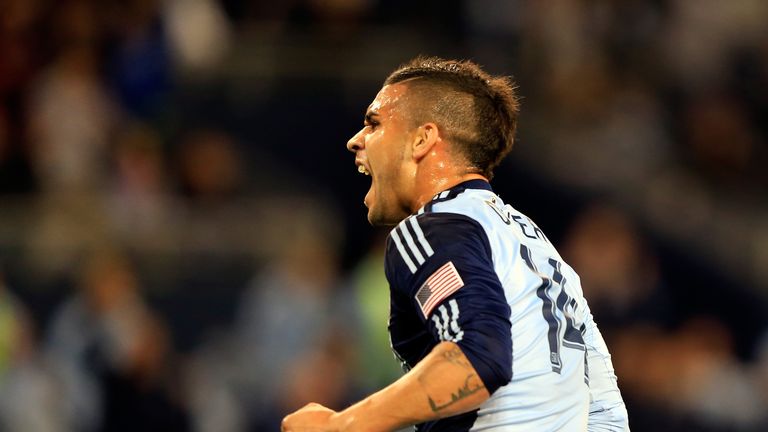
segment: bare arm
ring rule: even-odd
[[[283,432],[322,431],[353,432],[357,431],[376,432],[389,432],[405,426],[464,413],[475,409],[490,397],[481,379],[458,345],[452,342],[442,342],[409,372],[394,383],[341,412],[335,413],[318,405],[310,405],[287,417],[283,423]]]

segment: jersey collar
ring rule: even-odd
[[[447,190],[441,192],[434,196],[431,201],[428,202],[420,208],[417,214],[421,214],[431,212],[433,205],[442,202],[448,201],[456,197],[463,192],[469,189],[474,189],[487,190],[493,192],[490,183],[485,180],[477,179],[473,179],[462,182]]]
[[[443,191],[439,193],[433,197],[433,201],[437,200],[441,200],[449,197],[454,197],[459,194],[468,189],[480,189],[487,190],[492,192],[493,190],[489,182],[485,180],[479,179],[471,179],[458,184],[447,190]]]

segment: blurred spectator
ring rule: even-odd
[[[132,123],[123,127],[116,138],[112,154],[114,170],[109,199],[109,215],[114,228],[122,238],[131,238],[133,243],[140,243],[154,246],[168,241],[168,229],[173,217],[170,199],[171,190],[167,174],[161,139],[156,131],[143,123]]]
[[[29,431],[52,432],[68,430],[63,423],[63,402],[60,397],[59,389],[45,362],[40,358],[31,318],[25,309],[5,285],[2,273],[0,273],[0,429],[12,431]]]
[[[230,45],[232,36],[228,21],[218,2],[211,0],[169,0],[164,2],[163,12],[167,23],[168,32],[173,52],[181,70],[187,75],[198,76],[212,72],[219,64],[227,53]]]
[[[167,330],[161,320],[151,315],[145,321],[136,336],[137,340],[125,363],[105,369],[100,381],[104,394],[104,415],[100,430],[107,431],[128,431],[147,430],[180,431],[192,430],[186,406],[187,401],[181,385],[181,376],[172,362],[170,343]]]
[[[233,197],[237,192],[241,192],[244,178],[242,160],[231,137],[222,132],[206,130],[200,130],[190,133],[180,145],[178,149],[179,171],[182,193],[196,202],[204,204],[216,204]]]
[[[705,177],[717,188],[726,187],[736,189],[751,187],[754,179],[760,176],[752,174],[758,166],[752,164],[757,161],[755,156],[758,138],[749,121],[745,106],[731,95],[722,94],[704,94],[695,98],[687,107],[683,115],[682,127],[684,131],[685,144],[691,160]]]
[[[186,365],[185,379],[188,389],[187,399],[190,405],[191,420],[194,430],[202,432],[237,432],[247,430],[248,424],[254,421],[249,417],[259,417],[259,415],[249,413],[239,397],[237,389],[237,381],[239,377],[236,369],[239,365],[232,365],[232,361],[240,348],[227,334],[218,334],[216,338],[208,341],[189,358]]]
[[[609,340],[612,330],[636,324],[670,325],[675,312],[662,286],[656,257],[645,244],[638,230],[626,214],[614,207],[597,204],[588,207],[576,218],[564,242],[563,253],[565,259],[579,274],[584,292],[596,321]]]
[[[253,280],[244,295],[238,315],[235,332],[237,350],[235,359],[238,391],[244,402],[244,411],[252,416],[251,424],[276,426],[284,414],[313,400],[323,400],[332,406],[341,407],[349,391],[352,363],[348,350],[351,339],[348,328],[355,328],[357,323],[349,322],[350,293],[340,289],[336,245],[339,240],[335,222],[319,212],[306,212],[313,207],[297,206],[292,213],[275,212],[275,217],[283,220],[274,227],[282,226],[279,235],[282,240],[268,264]],[[309,357],[317,357],[321,362],[329,365],[329,370],[321,372],[305,360]],[[325,380],[335,376],[334,386]],[[302,384],[300,379],[307,379],[313,375],[312,379]]]
[[[658,259],[644,243],[639,231],[628,217],[618,209],[601,205],[592,205],[580,214],[565,241],[564,256],[579,274],[584,291],[596,320],[600,322],[612,351],[621,387],[627,398],[629,410],[635,414],[634,427],[639,429],[676,430],[759,430],[767,405],[760,395],[760,388],[751,368],[737,358],[731,331],[720,318],[684,318],[691,312],[672,302],[666,284],[662,284]],[[688,287],[678,287],[678,291],[689,292]],[[699,292],[700,296],[705,297],[711,294]]]
[[[765,425],[767,404],[762,396],[759,381],[753,369],[735,359],[730,332],[719,322],[711,319],[692,319],[674,332],[664,332],[652,327],[637,327],[625,329],[614,340],[612,350],[623,393],[627,396],[628,406],[635,414],[635,427],[644,430],[759,431]]]
[[[134,270],[120,254],[108,250],[92,255],[83,267],[78,292],[59,309],[49,331],[48,348],[64,386],[68,426],[80,430],[134,430],[138,429],[183,430],[186,423],[184,412],[169,392],[168,382],[173,376],[166,367],[169,353],[168,340],[161,323],[143,302]]]
[[[674,0],[669,2],[668,9],[669,13],[664,31],[658,35],[665,41],[660,47],[665,59],[660,63],[671,68],[671,74],[680,84],[693,89],[701,89],[726,77],[731,52],[735,49],[753,44],[757,40],[768,36],[764,23],[768,13],[768,5],[760,0],[741,0],[735,3],[725,3],[714,0],[707,0],[696,4],[683,0]]]
[[[117,117],[117,110],[99,76],[99,60],[97,50],[98,32],[95,5],[83,0],[73,0],[61,4],[59,13],[56,17],[56,36],[61,46],[53,61],[41,74],[30,95],[29,116],[34,168],[44,192],[61,193],[93,192],[104,184],[107,155],[107,145]]]
[[[160,10],[161,0],[131,0],[127,1],[108,3],[111,8],[109,17],[113,19],[113,25],[109,28],[114,34],[110,41],[112,45],[107,60],[109,80],[115,90],[121,106],[134,116],[144,119],[158,118],[166,114],[171,91],[173,87],[171,57],[165,24]]]

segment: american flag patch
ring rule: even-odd
[[[449,261],[433,273],[425,282],[418,291],[415,297],[425,317],[428,317],[431,311],[443,300],[462,287],[464,283],[452,262]]]

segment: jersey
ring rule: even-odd
[[[405,219],[391,231],[387,239],[385,270],[390,287],[390,312],[389,329],[392,348],[406,370],[414,366],[442,341],[454,341],[472,364],[491,396],[475,411],[417,425],[417,431],[621,431],[628,430],[626,409],[619,391],[608,351],[583,295],[578,275],[565,262],[538,226],[530,219],[502,201],[484,180],[470,180],[438,194],[415,214]]]

